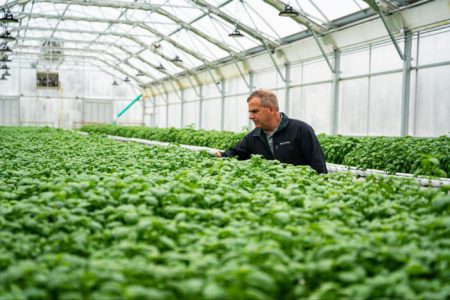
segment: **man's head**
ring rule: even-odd
[[[267,131],[271,131],[278,126],[280,118],[278,103],[276,95],[272,92],[268,90],[260,89],[255,91],[247,98],[249,117],[254,123],[256,128],[261,128]]]

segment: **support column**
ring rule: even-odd
[[[202,120],[203,104],[203,85],[202,85],[200,86],[199,87],[199,96],[200,96],[199,100],[199,104],[198,121],[198,129],[202,129],[203,124]]]
[[[418,108],[418,99],[419,73],[420,75],[419,68],[419,60],[421,47],[420,49],[420,43],[421,39],[420,32],[417,32],[416,52],[415,67],[416,73],[415,77],[414,92],[414,105],[413,126],[413,131],[410,133],[414,136],[416,136],[417,132],[417,118],[418,112],[417,114]]]
[[[332,91],[333,91],[332,97],[331,118],[331,135],[336,135],[338,132],[339,105],[340,78],[340,59],[341,53],[338,48],[334,48],[333,54],[334,58]]]
[[[411,61],[412,35],[411,31],[405,31],[404,56],[405,58],[403,62],[402,88],[401,119],[401,136],[407,135],[409,131],[409,114],[410,92],[410,85],[411,77],[410,79],[411,71]]]
[[[184,102],[185,98],[184,100],[185,95],[184,90],[181,90],[181,111],[180,124],[180,128],[183,128],[184,118]]]
[[[166,128],[170,127],[169,126],[169,97],[167,92],[166,95],[166,100],[165,98],[166,104]]]
[[[254,86],[254,74],[253,72],[249,72],[249,93],[250,95],[253,91],[255,87]],[[252,121],[249,118],[248,122],[248,126],[249,130],[252,130],[254,125]]]
[[[223,130],[224,130],[224,123],[225,111],[224,113],[225,105],[225,81],[223,78],[220,83],[221,85],[221,116],[220,118],[221,122],[220,129]]]
[[[366,111],[367,115],[366,120],[366,133],[367,137],[369,135],[370,123],[370,104],[371,100],[372,80],[372,57],[373,47],[371,43],[369,46],[369,62],[368,79],[367,77],[368,83],[368,89],[367,100]]]
[[[156,111],[156,96],[153,96],[153,111],[152,126],[155,127],[156,127],[156,116],[157,118]]]
[[[142,120],[141,125],[145,127],[146,125],[145,117],[146,113],[147,101],[148,101],[150,100],[145,100],[145,99],[143,96],[142,99],[141,103],[142,109]]]
[[[18,79],[19,77],[18,84],[18,96],[17,103],[18,119],[17,117],[18,124],[16,125],[21,126],[21,99],[22,95],[21,90],[21,84],[20,84],[22,80],[21,77],[22,74],[21,69],[21,60],[19,56],[18,69]]]
[[[285,64],[285,79],[286,77],[285,84],[285,112],[289,117],[290,113],[290,84],[291,82],[290,77],[291,65],[289,64]]]

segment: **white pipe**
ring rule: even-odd
[[[412,175],[414,174],[402,173],[388,174],[387,172],[379,170],[371,169],[359,169],[355,167],[341,165],[329,163],[326,163],[328,172],[330,173],[345,172],[350,172],[353,176],[366,177],[370,175],[376,175],[386,177],[392,177],[407,178],[412,179],[419,183],[422,186],[427,186],[438,187],[443,186],[450,185],[450,178],[433,178],[419,177]],[[120,141],[127,142],[131,141],[151,146],[151,145],[164,146],[177,145],[184,148],[194,151],[205,151],[212,155],[216,152],[222,150],[211,148],[198,146],[184,145],[180,145],[172,143],[156,141],[153,141],[135,138],[128,138],[116,136],[112,136],[108,135],[108,138]],[[81,132],[79,133],[86,134]]]

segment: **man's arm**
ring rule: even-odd
[[[236,155],[239,160],[242,160],[249,159],[251,155],[250,139],[251,131],[250,133],[246,135],[243,139],[236,144],[236,146],[227,150],[222,152],[218,151],[215,154],[216,157],[236,157]]]
[[[306,163],[309,165],[320,174],[323,173],[328,173],[327,170],[323,152],[319,141],[313,129],[307,124],[306,127],[302,128],[301,133],[299,140],[301,151]]]

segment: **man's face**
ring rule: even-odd
[[[274,115],[274,108],[271,106],[267,107],[263,107],[261,104],[261,100],[256,97],[249,100],[248,103],[249,119],[253,121],[256,128],[269,129]]]

